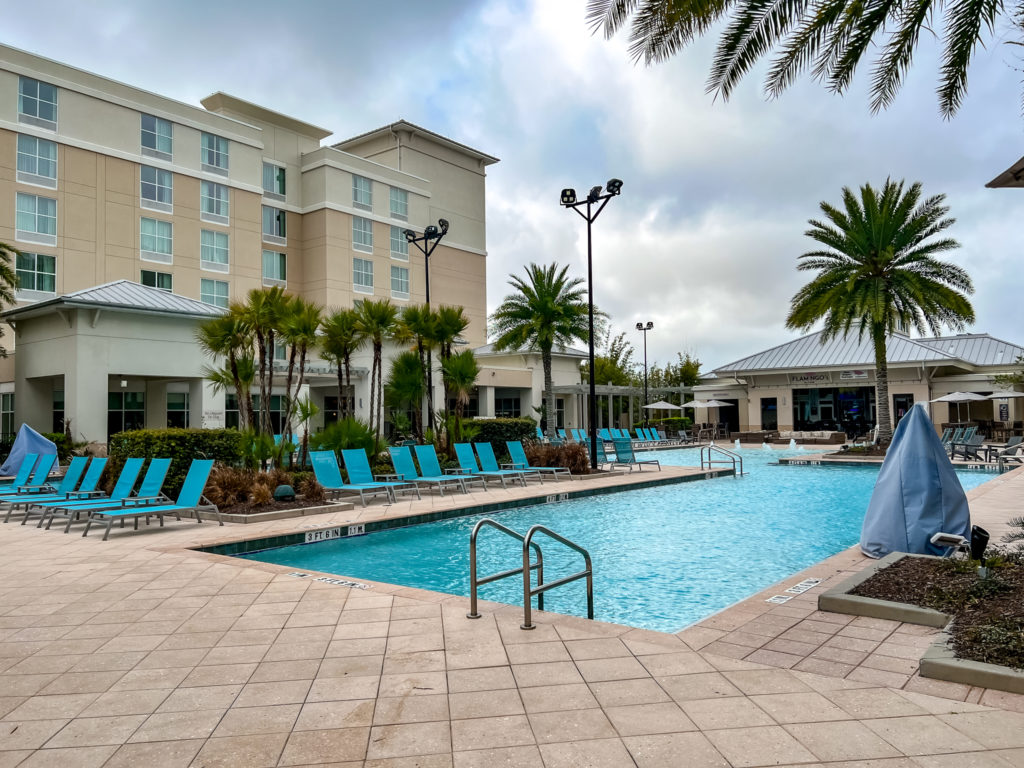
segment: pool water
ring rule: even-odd
[[[594,561],[595,619],[668,632],[680,629],[856,543],[877,474],[875,467],[797,466],[777,465],[779,456],[798,456],[798,451],[741,450],[746,475],[607,494],[373,533],[365,536],[261,551],[243,557],[297,568],[469,596],[468,545],[471,529],[483,517],[490,517],[523,534],[534,524],[542,524],[586,548]],[[492,529],[483,529],[478,540],[478,572],[480,577],[521,565],[521,543]],[[536,537],[544,552],[545,582],[583,569],[583,558],[541,535]],[[546,610],[586,616],[585,584],[583,580],[550,590],[545,596]],[[522,605],[522,577],[513,577],[480,587],[480,599]],[[687,449],[648,454],[666,465],[687,466],[699,464],[699,451]],[[959,471],[962,486],[967,491],[994,476],[980,471]],[[547,483],[546,487],[564,489],[568,484]]]

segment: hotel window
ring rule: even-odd
[[[393,298],[407,300],[409,297],[410,288],[409,277],[409,269],[406,267],[402,267],[391,265],[391,295]]]
[[[373,249],[373,239],[372,222],[368,219],[361,217],[353,216],[353,233],[352,240],[354,249],[366,252],[372,253]]]
[[[409,244],[404,235],[404,228],[392,225],[390,229],[390,243],[391,257],[397,259],[405,261],[409,261]]]
[[[271,163],[263,162],[263,188],[265,196],[277,199],[284,200],[286,193],[286,173],[285,168]]]
[[[124,431],[141,429],[145,427],[145,392],[108,392],[108,436]]]
[[[262,254],[262,274],[264,286],[284,286],[287,280],[286,257],[285,253],[264,250]]]
[[[367,210],[372,210],[372,182],[368,179],[364,177],[353,175],[353,203],[355,207]]]
[[[13,437],[15,432],[14,425],[14,393],[3,393],[0,397],[0,434],[4,437]]]
[[[52,432],[57,433],[61,433],[65,431],[65,425],[64,421],[65,411],[65,399],[63,389],[54,389],[52,393]]]
[[[229,237],[227,233],[205,230],[201,230],[201,268],[205,270],[223,272],[229,272]]]
[[[141,114],[141,154],[165,160],[172,161],[173,143],[173,124],[169,121],[146,114]]]
[[[41,293],[51,295],[55,295],[56,257],[52,255],[31,253],[18,253],[16,260],[16,267],[19,298],[22,298],[22,292]],[[28,295],[23,298],[35,298]]]
[[[201,170],[227,176],[229,167],[229,141],[224,138],[204,132],[201,138]]]
[[[16,193],[16,239],[23,241],[48,245],[56,245],[57,204],[56,200],[35,195],[22,193]]]
[[[353,259],[353,285],[355,291],[363,293],[373,293],[373,262],[369,260],[363,259],[357,257]]]
[[[173,174],[169,171],[143,165],[140,169],[141,188],[140,186],[141,207],[148,209],[171,213],[173,209]]]
[[[262,206],[262,229],[263,241],[279,245],[287,245],[286,224],[286,211],[269,206]]]
[[[166,392],[166,415],[168,428],[180,428],[187,429],[189,426],[189,392]]]
[[[141,270],[141,284],[147,286],[157,288],[168,292],[172,292],[172,277],[171,273],[160,272],[149,270]]]
[[[225,281],[208,279],[201,279],[200,284],[200,300],[204,303],[223,308],[228,308],[229,283]]]
[[[19,80],[19,99],[18,106],[20,122],[53,130],[57,129],[57,87],[53,85],[22,76]]]
[[[200,220],[226,225],[230,225],[229,210],[229,191],[227,186],[209,181],[202,181],[200,189]]]
[[[30,136],[19,134],[17,142],[17,181],[24,183],[47,187],[53,189],[57,188],[57,146],[55,142]]]
[[[171,222],[142,217],[140,221],[140,248],[142,260],[170,264],[173,259],[173,226]]]
[[[408,191],[391,186],[390,191],[390,216],[404,221],[408,219]]]

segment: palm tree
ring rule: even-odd
[[[871,70],[872,112],[891,105],[910,66],[921,32],[936,33],[940,14],[945,20],[938,92],[940,111],[946,119],[956,113],[966,93],[968,68],[975,48],[993,36],[999,17],[1024,32],[1024,0],[970,2],[966,0],[864,3],[859,0],[825,0],[815,3],[774,0],[714,0],[704,3],[689,3],[678,0],[589,0],[587,18],[592,28],[610,38],[628,23],[631,56],[648,64],[665,61],[699,37],[726,22],[717,45],[707,89],[727,99],[745,74],[763,57],[774,54],[764,87],[775,98],[803,72],[809,69],[815,79],[823,81],[831,92],[842,93],[849,89],[855,70],[870,50],[878,52]]]
[[[444,362],[452,357],[454,344],[459,340],[469,324],[469,319],[466,315],[463,308],[459,306],[442,305],[436,311],[437,317],[434,340],[438,346],[440,360],[443,368]],[[444,408],[448,409],[448,402],[454,396],[443,376],[444,396]]]
[[[491,317],[491,323],[497,336],[494,345],[496,351],[523,349],[538,350],[541,355],[544,374],[544,389],[547,436],[554,437],[555,400],[551,370],[552,362],[552,351],[555,346],[569,346],[575,339],[585,343],[589,341],[588,308],[581,278],[567,278],[567,265],[559,269],[557,264],[542,266],[531,263],[526,270],[526,279],[513,275],[509,282],[516,292],[507,295]]]
[[[339,309],[324,317],[320,325],[323,335],[321,342],[321,353],[324,358],[336,364],[338,386],[339,422],[353,415],[349,413],[347,393],[351,386],[351,358],[365,342],[366,338],[360,325],[358,312],[353,309]]]
[[[974,320],[974,311],[965,294],[974,293],[970,277],[961,267],[935,259],[934,255],[960,247],[954,239],[932,239],[954,223],[942,194],[921,201],[921,184],[916,182],[904,192],[904,183],[887,180],[879,193],[867,183],[860,188],[860,197],[844,186],[842,210],[822,201],[820,207],[827,221],[810,220],[811,229],[804,233],[826,248],[801,255],[798,270],[816,270],[819,274],[793,297],[786,327],[805,330],[823,318],[822,342],[849,333],[855,325],[860,338],[869,332],[873,343],[876,367],[876,402],[879,443],[889,443],[892,433],[888,391],[886,338],[895,331],[912,327],[924,335],[928,330],[939,336],[943,325],[959,331]]]
[[[449,446],[462,438],[462,420],[465,407],[469,401],[479,373],[479,364],[471,350],[465,350],[457,354],[453,354],[441,361],[442,373],[445,389],[455,400],[455,440],[448,439]]]
[[[276,328],[287,298],[282,288],[273,287],[268,289],[254,289],[249,292],[247,300],[241,309],[242,316],[254,334],[256,345],[257,372],[260,389],[260,416],[259,423],[252,426],[260,432],[268,434],[272,432],[271,411],[271,399],[273,387],[273,364]]]
[[[423,399],[425,392],[425,383],[420,358],[415,350],[406,350],[392,360],[385,391],[385,396],[389,404],[403,411],[411,409],[413,414],[412,426],[414,435],[421,440],[423,436],[421,412]]]
[[[382,351],[385,340],[389,339],[395,330],[398,310],[389,300],[372,300],[368,299],[363,301],[359,308],[359,329],[372,345],[373,353],[370,386],[370,425],[375,433],[375,438],[379,441],[382,424]]]
[[[300,297],[291,297],[284,302],[283,313],[278,322],[278,332],[282,343],[287,344],[290,351],[286,379],[286,411],[282,431],[285,436],[291,435],[292,420],[294,415],[299,393],[304,383],[306,361],[309,350],[317,345],[317,333],[321,324],[322,309],[319,305],[305,300]],[[293,379],[296,379],[294,390],[292,388]],[[297,367],[297,378],[295,374]]]
[[[430,429],[434,430],[433,405],[433,394],[431,385],[432,375],[428,365],[428,352],[434,345],[437,330],[437,314],[426,304],[405,307],[402,311],[400,324],[396,331],[396,337],[402,341],[413,341],[420,364],[421,377],[423,381],[422,388],[427,397],[428,423]],[[417,404],[416,411],[421,411],[421,405]],[[417,436],[422,437],[421,433],[417,430]]]
[[[224,370],[208,369],[207,377],[217,386],[222,386],[225,391],[230,387],[234,389],[238,404],[240,419],[240,429],[244,430],[253,426],[253,412],[251,394],[251,385],[254,377],[252,352],[253,334],[245,319],[242,306],[234,303],[227,313],[202,323],[196,331],[196,339],[203,351],[214,357],[224,357],[226,362]],[[214,373],[225,373],[228,381],[220,382]]]
[[[0,308],[13,305],[16,301],[16,292],[18,285],[18,281],[16,269],[17,258],[22,255],[17,249],[0,241]],[[5,348],[0,347],[0,357],[6,357],[7,353]],[[0,327],[0,339],[3,335],[3,329]]]

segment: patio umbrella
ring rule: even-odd
[[[981,401],[989,399],[984,396],[968,392],[954,392],[934,399],[929,402],[953,402],[957,403],[958,421],[961,421],[960,406],[960,402]]]
[[[663,400],[650,404],[642,407],[645,409],[681,410],[681,406],[676,405]]]
[[[989,395],[986,399],[992,400],[1001,399],[1017,398],[1024,397],[1024,392],[1014,391],[996,391]]]

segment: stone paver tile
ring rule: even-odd
[[[524,714],[525,710],[519,692],[514,689],[507,690],[455,693],[448,693],[448,700],[451,719],[463,719],[479,717],[489,717]]]
[[[453,670],[448,671],[448,678],[449,692],[454,693],[507,689],[516,687],[515,679],[510,666],[501,666],[497,667]]]
[[[75,766],[75,768],[100,768],[116,750],[116,745],[96,746],[46,749],[35,752],[19,765],[25,768],[66,768],[66,766]]]
[[[147,718],[145,714],[104,717],[79,718],[72,721],[46,743],[46,747],[76,747],[110,745],[119,745],[125,742]]]
[[[21,704],[14,708],[4,716],[4,720],[28,720],[72,718],[78,715],[100,695],[91,692],[90,694],[64,694],[44,696],[35,696],[25,699]],[[3,684],[0,678],[0,687]]]
[[[190,668],[177,668],[135,669],[127,672],[111,687],[112,691],[147,690],[166,688],[175,688],[192,672]]]
[[[787,725],[786,730],[823,762],[862,760],[902,756],[898,750],[863,724],[855,721],[839,721],[833,722]]]
[[[366,758],[371,759],[448,753],[452,751],[454,723],[451,729],[448,722],[428,722],[394,725],[375,726],[371,728]]]
[[[668,768],[685,764],[686,768],[729,768],[729,764],[722,755],[703,734],[692,732],[687,733],[663,734],[624,737],[623,742],[636,761],[637,768]]]
[[[373,725],[388,725],[449,720],[448,696],[442,695],[411,696],[377,699],[373,720]]]
[[[306,660],[278,661],[260,663],[248,682],[275,682],[279,681],[313,679],[317,674],[320,664],[315,658]]]
[[[122,671],[110,671],[106,672],[72,672],[61,674],[39,692],[45,694],[86,693],[101,693],[110,689],[126,673]]]
[[[354,728],[295,731],[289,736],[279,762],[283,766],[294,766],[349,761],[362,761],[366,756],[370,730],[367,726]]]
[[[683,675],[715,672],[714,668],[696,652],[677,652],[642,656],[638,657],[639,661],[652,676],[662,676]]]
[[[965,700],[970,690],[970,686],[960,683],[920,677],[919,675],[912,675],[903,688],[907,691],[937,697],[961,701]]]
[[[237,683],[236,685],[180,688],[173,691],[160,705],[156,711],[163,712],[185,711],[201,709],[225,709],[233,704],[243,686]]]
[[[649,678],[650,674],[640,662],[633,656],[575,661],[576,667],[586,682],[593,682],[645,678]],[[648,658],[662,658],[656,656]]]
[[[645,735],[663,733],[678,733],[696,730],[696,726],[692,722],[674,702],[658,703],[608,707],[604,711],[621,736]]]
[[[323,658],[330,643],[326,640],[317,642],[297,643],[293,642],[287,643],[279,643],[272,645],[263,657],[261,661],[281,661],[311,659],[319,660]]]
[[[710,643],[702,648],[701,652],[734,659],[742,659],[751,653],[752,649],[746,646],[741,646],[719,640]]]
[[[574,660],[599,659],[627,656],[632,656],[631,652],[619,638],[596,638],[595,639],[571,640],[565,642],[564,646]],[[53,670],[40,670],[44,672]]]
[[[517,684],[520,689],[536,686],[581,683],[583,679],[573,662],[550,662],[546,663],[512,665],[512,670]]]
[[[269,706],[245,707],[230,709],[226,712],[213,734],[213,738],[243,736],[253,734],[278,733],[286,733],[291,731],[301,708],[302,704],[284,704]]]
[[[693,650],[700,650],[712,643],[719,640],[728,633],[725,631],[708,627],[692,626],[676,634],[677,636]]]
[[[504,646],[510,664],[525,664],[564,661],[572,661],[565,644],[561,642],[542,642],[538,643],[523,643]],[[591,641],[573,641],[577,642],[593,642]]]
[[[779,669],[762,669],[760,670],[744,670],[724,672],[724,677],[728,679],[734,686],[747,695],[793,693],[807,692],[811,689],[795,675],[787,671]]]
[[[372,656],[362,656],[340,657],[323,660],[315,676],[319,678],[338,677],[377,676],[381,675],[384,655],[374,655]]]
[[[1024,747],[1024,714],[1015,712],[995,711],[986,712],[960,713],[947,715],[941,715],[937,718],[985,747],[991,749],[1019,748]]]
[[[312,730],[335,729],[368,726],[372,725],[375,703],[373,699],[319,702],[308,702],[303,705],[293,730]]]
[[[913,768],[1008,768],[1015,764],[1001,753],[993,752],[976,752],[974,753],[957,753],[942,755],[916,756],[912,760]]]
[[[262,683],[249,683],[244,686],[234,703],[234,707],[265,706],[280,704],[287,704],[302,703],[310,690],[311,680],[299,680],[297,681],[285,681]]]
[[[37,674],[33,675],[3,675],[3,692],[5,696],[31,696],[39,692],[57,678],[57,674]],[[59,693],[74,693],[77,691],[59,691]]]
[[[12,711],[26,701],[29,697],[19,696],[0,696],[0,718]]]
[[[210,736],[224,714],[224,710],[199,710],[187,712],[159,713],[151,715],[130,738],[129,742],[161,741],[179,739],[206,738]]]
[[[546,768],[620,768],[633,768],[637,765],[631,757],[623,741],[618,738],[546,744],[540,746],[541,754]]]
[[[923,694],[905,690],[898,690],[897,694],[905,698],[929,713],[936,715],[951,714],[959,712],[969,712],[986,711],[988,707],[955,699]]]
[[[807,672],[827,677],[844,678],[858,668],[852,665],[816,658],[811,658],[809,657],[793,666],[794,671],[800,671]],[[863,681],[856,681],[870,684],[874,681],[867,680]]]
[[[453,753],[454,763],[454,768],[493,768],[498,765],[502,768],[545,768],[539,749],[535,746],[523,746],[464,751]]]
[[[385,637],[377,637],[375,638],[353,639],[336,640],[329,643],[326,656],[330,658],[344,656],[381,655],[389,648],[389,640]]]
[[[752,696],[751,700],[770,715],[779,724],[845,720],[849,720],[849,715],[818,692],[804,692],[802,693],[768,694]]]
[[[196,667],[182,682],[179,687],[197,687],[238,684],[243,684],[247,682],[257,667],[255,663],[247,664],[233,664]]]
[[[759,727],[739,728],[720,731],[706,731],[705,735],[734,768],[746,768],[750,766],[778,765],[810,762],[814,760],[814,756],[785,730],[778,726],[763,726]]]
[[[863,689],[836,690],[827,692],[823,695],[855,718],[861,719],[921,715],[927,714],[926,710],[915,704],[899,693],[885,688],[867,688]]]
[[[204,743],[200,738],[192,740],[175,740],[156,742],[125,744],[119,747],[109,761],[105,764],[105,768],[138,768],[143,765],[152,768],[185,768],[191,764],[192,760]]]
[[[590,708],[598,706],[598,702],[586,684],[582,683],[575,684],[543,686],[524,688],[519,690],[526,712],[531,713]]]
[[[376,622],[354,623],[344,623],[337,626],[332,636],[333,640],[385,637],[388,636],[389,621],[378,621]]]
[[[684,711],[702,731],[718,729],[774,725],[773,720],[763,711],[748,699],[740,697],[731,697],[679,702]]]
[[[507,716],[485,717],[451,721],[451,746],[454,751],[497,748],[531,744],[536,742],[526,715],[505,715]]]
[[[68,719],[56,719],[52,720],[12,721],[5,721],[0,727],[0,751],[7,750],[36,749],[41,746],[68,723]]]
[[[869,728],[906,755],[921,755],[957,752],[966,752],[983,749],[982,745],[934,716],[926,715],[906,717],[864,720],[862,724]]]
[[[447,693],[447,678],[445,672],[424,672],[420,673],[394,674],[381,675],[378,696],[383,697],[388,697],[412,695],[426,695]]]
[[[13,750],[0,752],[0,768],[14,768],[28,758],[33,754],[33,750]]]
[[[537,742],[541,744],[554,742],[575,741],[613,737],[617,735],[615,730],[601,709],[582,709],[537,713],[531,713],[528,718]]]
[[[70,671],[78,672],[126,671],[134,668],[148,653],[142,651],[130,653],[107,653],[90,655],[78,662]]]
[[[794,667],[804,659],[802,652],[795,653],[789,653],[763,648],[754,651],[744,658],[745,660],[753,663],[787,669]]]
[[[203,650],[204,655],[197,665],[203,666],[260,662],[265,658],[271,646],[262,644],[256,645],[217,647]]]
[[[990,689],[983,691],[979,703],[988,706],[1010,711],[1020,712],[1024,712],[1024,695]]]
[[[192,667],[199,663],[208,652],[206,648],[193,648],[191,649],[157,650],[151,652],[137,664],[137,669],[152,669],[182,667]]]
[[[660,677],[656,679],[659,685],[677,702],[700,699],[708,699],[718,697],[742,696],[741,691],[728,680],[721,672],[687,675]]]
[[[919,659],[906,659],[889,656],[883,656],[875,654],[870,654],[861,662],[861,666],[873,669],[903,674],[912,675],[919,669]]]
[[[192,764],[197,768],[233,768],[238,765],[248,768],[272,768],[277,765],[287,738],[288,733],[266,733],[257,735],[236,736],[220,738],[215,737],[210,739],[205,743]]]
[[[379,689],[380,678],[376,676],[346,678],[328,678],[313,680],[305,699],[311,702],[364,699],[377,697]]]
[[[603,707],[666,702],[671,700],[667,693],[655,680],[648,678],[641,679],[590,683],[591,690]]]

